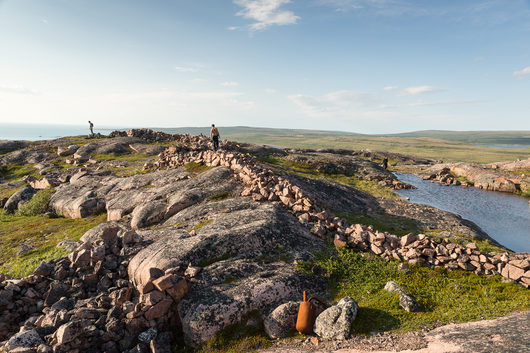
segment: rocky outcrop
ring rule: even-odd
[[[331,174],[343,174],[349,176],[355,176],[362,179],[380,182],[381,186],[394,188],[395,189],[410,188],[410,186],[399,181],[393,174],[377,164],[365,159],[356,156],[330,153],[297,153],[289,154],[286,158],[294,162],[300,163],[309,167],[320,173]]]
[[[324,282],[296,273],[292,266],[280,263],[273,263],[266,265],[258,265],[255,259],[264,256],[274,259],[279,248],[287,252],[284,256],[299,258],[310,256],[309,249],[324,245],[300,225],[295,218],[284,212],[280,207],[270,204],[260,204],[245,197],[217,202],[214,207],[201,205],[192,206],[178,213],[165,223],[177,224],[187,219],[201,218],[201,214],[207,214],[211,221],[194,231],[193,237],[187,232],[169,232],[165,229],[145,231],[140,233],[144,236],[159,239],[136,255],[129,264],[129,276],[139,290],[148,292],[156,278],[156,272],[179,265],[191,263],[196,265],[215,261],[194,278],[198,281],[191,283],[189,295],[183,299],[179,305],[179,312],[185,339],[191,344],[197,344],[207,339],[226,326],[239,322],[244,315],[253,310],[267,313],[283,302],[297,298],[300,294],[300,288],[310,288],[316,292],[322,292],[326,286]]]
[[[430,238],[422,234],[418,235],[410,234],[402,239],[392,234],[379,232],[360,224],[355,224],[348,227],[346,221],[332,215],[320,201],[307,196],[306,191],[288,179],[275,175],[253,157],[236,152],[222,152],[218,153],[200,148],[195,152],[188,147],[173,147],[166,150],[154,165],[159,168],[167,166],[176,167],[192,161],[212,166],[223,165],[229,167],[246,186],[240,195],[249,196],[258,201],[278,201],[291,212],[314,234],[324,239],[333,239],[336,246],[351,246],[388,259],[392,258],[402,261],[432,266],[441,266],[451,269],[462,269],[480,274],[493,275],[500,273],[504,265],[499,265],[501,254],[487,254],[479,251],[474,243],[464,246],[453,243],[448,239]],[[524,281],[519,281],[523,286],[528,287]],[[517,256],[528,257],[528,253]]]
[[[30,186],[28,186],[16,192],[10,197],[8,199],[5,203],[3,207],[8,212],[13,212],[18,209],[24,204],[30,200],[35,194],[38,191]]]
[[[351,297],[347,296],[340,300],[337,304],[325,310],[316,318],[314,326],[314,332],[320,337],[324,339],[336,339],[343,340],[348,338],[351,330],[352,324],[356,317],[358,309],[357,303]]]
[[[23,141],[0,141],[0,154],[11,152],[25,148],[29,145],[27,142]]]
[[[56,176],[60,183],[49,204],[55,212],[73,218],[85,217],[107,209],[108,222],[89,230],[68,257],[41,264],[32,275],[18,280],[8,279],[0,275],[0,339],[7,339],[20,329],[31,342],[10,350],[44,351],[65,352],[77,350],[115,352],[170,351],[172,331],[181,332],[186,342],[196,346],[221,330],[244,319],[250,313],[259,312],[271,336],[281,336],[292,327],[293,314],[303,288],[322,298],[329,298],[325,278],[300,273],[294,269],[293,263],[310,260],[315,250],[324,249],[326,241],[333,241],[336,246],[348,246],[386,258],[451,269],[462,269],[488,275],[500,274],[527,287],[530,283],[528,254],[501,254],[480,252],[474,243],[464,246],[416,233],[400,237],[358,224],[350,224],[332,213],[333,208],[353,213],[385,207],[380,200],[346,186],[327,181],[280,174],[249,154],[235,142],[223,143],[224,150],[217,153],[209,150],[209,140],[203,136],[171,135],[145,130],[131,130],[118,140],[104,139],[76,152],[84,159],[104,147],[111,153],[118,143],[129,151],[131,145],[154,141],[171,141],[175,144],[160,154],[159,160],[151,165],[156,171],[122,178],[97,169],[78,169]],[[356,307],[352,299],[345,299],[322,317],[329,331],[317,329],[322,337],[343,338],[348,336]],[[210,167],[202,173],[189,173],[183,168],[189,161]]]
[[[455,164],[442,164],[433,166],[431,169],[434,173],[423,177],[427,180],[436,180],[441,183],[468,186],[472,186],[486,190],[513,193],[520,191],[524,193],[530,192],[530,176],[526,176],[508,173],[497,168],[497,165],[494,169],[491,165],[484,165],[465,163],[457,163]],[[468,181],[462,182],[458,181],[456,177],[463,177]]]

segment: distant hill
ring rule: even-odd
[[[232,127],[219,127],[222,137],[231,139],[251,141],[259,141],[265,138],[295,137],[306,138],[343,137],[354,137],[373,138],[380,137],[403,138],[429,138],[460,142],[469,144],[490,145],[513,145],[530,146],[530,131],[460,131],[438,130],[426,130],[403,133],[391,134],[363,134],[347,132],[299,129],[283,129],[242,126],[236,126]],[[183,134],[187,133],[197,135],[201,133],[205,135],[209,135],[210,127],[182,127],[180,128],[153,128],[153,129],[175,134]]]
[[[424,130],[422,131],[417,131],[397,134],[375,135],[371,136],[403,137],[423,137],[440,139],[475,144],[504,145],[519,145],[530,146],[530,131],[460,131],[438,130]]]
[[[226,137],[229,136],[239,135],[272,136],[282,136],[291,137],[295,136],[314,137],[320,137],[333,135],[364,136],[361,134],[347,132],[335,131],[309,130],[305,129],[288,129],[266,128],[258,127],[236,126],[231,127],[218,127],[222,135]],[[200,134],[209,135],[210,127],[183,127],[179,128],[152,128],[155,130],[164,131],[162,132],[177,134],[183,134],[187,133],[195,135]]]

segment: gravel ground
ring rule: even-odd
[[[395,352],[436,353],[454,352],[471,353],[517,353],[530,352],[530,311],[524,311],[493,320],[486,320],[461,324],[452,324],[439,327],[429,331],[415,331],[402,334],[390,333],[377,334],[369,337],[354,337],[345,341],[336,341],[320,342],[314,337],[304,340],[279,341],[269,348],[259,352],[264,353],[293,353],[300,352],[333,353]]]

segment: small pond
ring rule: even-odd
[[[429,205],[447,211],[458,214],[464,218],[472,221],[498,242],[510,249],[518,252],[525,251],[530,251],[530,206],[529,199],[506,193],[486,191],[472,187],[450,186],[441,185],[435,182],[425,181],[415,175],[406,173],[396,173],[397,178],[402,181],[412,185],[418,188],[396,191],[402,198],[409,197],[411,202]]]

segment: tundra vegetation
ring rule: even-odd
[[[345,247],[336,248],[329,242],[324,250],[314,251],[312,260],[296,261],[296,271],[302,274],[317,275],[327,282],[332,301],[336,302],[345,296],[353,297],[359,305],[359,313],[351,328],[354,335],[365,335],[380,331],[402,332],[433,327],[443,324],[495,318],[517,310],[530,309],[529,291],[516,283],[508,283],[499,276],[479,276],[467,271],[411,265],[405,270],[398,270],[398,261],[386,260],[374,255]],[[50,213],[48,205],[55,189],[49,188],[37,192],[30,201],[11,214],[0,210],[0,272],[14,277],[23,277],[33,272],[41,262],[64,257],[70,252],[57,245],[65,241],[78,241],[84,233],[107,220],[107,214],[102,213],[79,219],[64,218]],[[294,147],[371,148],[420,155],[424,157],[463,160],[472,155],[476,162],[488,162],[513,158],[528,152],[489,149],[455,141],[448,145],[446,141],[422,137],[390,137],[324,136],[309,140],[303,136],[284,136],[256,135],[240,138],[248,141]],[[287,158],[289,154],[257,153],[250,150],[277,175],[291,175],[348,186],[359,191],[362,196],[375,202],[401,202],[392,188],[356,172],[349,173],[323,171],[308,163]],[[174,348],[178,352],[234,352],[251,351],[269,346],[271,341],[264,332],[260,314],[251,311],[240,322],[217,333],[201,346],[193,348],[181,342]],[[399,216],[383,209],[357,211],[337,208],[331,210],[350,224],[364,224],[376,230],[402,236],[411,233],[423,233],[432,238],[441,237],[446,230],[426,226],[416,219]],[[85,168],[98,168],[120,178],[153,172],[152,164],[157,155],[140,153],[128,148],[126,153],[120,154],[93,152],[88,157],[96,163],[87,163]],[[0,167],[0,199],[8,198],[25,185],[24,176],[42,177],[35,163],[24,162],[6,163]],[[389,280],[396,282],[417,300],[426,309],[419,313],[407,312],[400,308],[398,296],[383,289]],[[151,225],[148,230],[180,229],[192,235],[215,222],[206,216],[189,223],[178,221]],[[473,239],[467,234],[454,231],[450,240],[463,245],[473,241],[482,251],[506,252],[502,248],[486,240]],[[81,167],[68,161],[69,157],[55,156],[50,162],[55,171],[66,172]],[[258,264],[269,264],[281,261],[290,262],[294,260],[278,249],[277,255],[265,254],[255,259]],[[182,169],[190,174],[193,179],[213,169],[201,163],[187,162]],[[230,191],[218,191],[206,197],[206,201],[218,204],[232,200],[236,195]],[[233,254],[225,253],[197,263],[204,268],[235,258]],[[94,141],[81,137],[64,138],[59,142],[84,146]],[[228,274],[222,281],[223,286],[235,284],[240,279]],[[151,141],[150,145],[165,147],[176,144]],[[306,337],[293,332],[289,339],[300,340]],[[391,165],[407,163],[390,160]],[[151,183],[142,189],[155,188]],[[56,151],[52,141],[49,149]],[[381,159],[377,157],[373,161],[377,164]],[[529,173],[526,169],[519,174]]]

